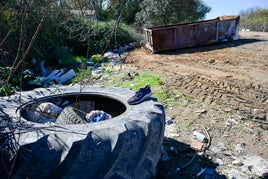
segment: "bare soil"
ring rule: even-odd
[[[185,95],[193,99],[199,99],[201,103],[192,103],[182,104],[178,106],[165,106],[166,116],[173,118],[173,124],[166,125],[166,131],[163,152],[166,156],[159,162],[158,175],[159,178],[195,178],[198,174],[202,178],[212,177],[221,178],[256,178],[268,171],[268,81],[268,33],[252,32],[240,32],[240,40],[231,42],[178,50],[157,54],[153,54],[149,51],[143,48],[135,50],[129,53],[123,67],[124,71],[145,71],[160,75],[167,89],[171,90],[179,90]],[[200,152],[194,157],[195,152],[189,147],[192,142],[196,140],[193,135],[193,131],[198,131],[204,134],[209,139],[209,143],[203,143],[207,150]],[[183,166],[193,159],[188,166]],[[202,168],[205,168],[201,174]]]

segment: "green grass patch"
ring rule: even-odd
[[[87,61],[87,58],[80,56],[74,56],[73,59],[73,61],[78,63],[82,63]]]
[[[76,71],[76,76],[69,82],[72,83],[76,83],[84,80],[88,78],[90,78],[91,74],[91,70],[87,69],[78,69],[77,73]]]
[[[166,86],[163,82],[163,81],[159,76],[150,74],[151,73],[139,73],[133,74],[129,73],[131,74],[125,74],[113,75],[108,82],[103,82],[96,85],[98,85],[113,86],[130,89],[131,90],[136,91],[140,88],[145,86],[146,85],[150,85],[152,92],[154,97],[165,106],[174,106],[172,107],[181,106],[185,106],[189,104],[201,105],[201,100],[197,99],[193,99],[186,96],[178,90],[171,89]]]
[[[186,106],[190,104],[199,105],[203,102],[199,99],[193,99],[185,95],[178,90],[169,88],[164,84],[162,79],[159,76],[150,74],[151,73],[139,73],[117,74],[112,74],[113,70],[109,68],[106,68],[105,72],[109,76],[109,81],[99,82],[96,83],[96,85],[114,86],[117,87],[126,88],[135,91],[139,90],[138,89],[147,85],[150,85],[153,95],[153,97],[158,98],[156,99],[166,107],[169,106],[177,107],[180,106]],[[91,71],[87,69],[79,69],[74,79],[72,79],[71,83],[76,83],[84,80],[91,77]],[[93,77],[95,80],[106,74],[101,74]]]
[[[113,76],[113,78],[108,82],[102,83],[99,85],[113,86],[130,89],[131,90],[137,91],[138,89],[147,85],[150,85],[152,92],[154,97],[158,99],[158,101],[164,104],[165,105],[171,104],[175,106],[179,103],[176,101],[175,94],[167,94],[168,90],[165,90],[164,87],[163,82],[159,76],[150,74],[148,73],[135,73],[137,74],[132,74],[128,75],[128,74]]]
[[[154,86],[161,85],[162,83],[161,79],[157,76],[150,75],[150,74],[145,73],[143,74],[137,74],[131,75],[135,77],[133,78],[128,80],[121,84],[120,87],[132,89],[130,90],[136,90],[147,85],[150,85],[152,89]]]
[[[136,73],[137,74],[133,74],[127,75],[129,74],[114,75],[110,80],[110,81],[103,83],[99,83],[102,85],[110,86],[114,86],[123,88],[127,88],[135,91],[142,87],[143,87],[146,85],[150,85],[151,88],[153,88],[156,86],[160,86],[162,83],[162,79],[161,81],[160,77],[145,73],[140,74]]]

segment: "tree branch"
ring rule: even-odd
[[[10,72],[5,84],[6,85],[8,84],[10,80],[23,62],[25,60],[29,53],[34,43],[41,28],[44,22],[44,21],[48,14],[50,7],[49,2],[47,2],[45,13],[42,18],[38,25],[36,30],[25,52],[20,60],[14,68],[12,68],[11,72]]]

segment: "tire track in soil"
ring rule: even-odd
[[[243,70],[243,65],[247,66],[249,61],[255,64],[256,70],[260,70],[258,67],[268,66],[265,60],[267,53],[260,53],[257,61],[248,53],[255,54],[255,50],[249,52],[249,48],[253,48],[253,45],[246,44],[246,46],[240,46],[229,49],[216,50],[214,51],[179,54],[160,54],[151,54],[144,50],[139,49],[132,52],[127,60],[139,70],[151,71],[155,74],[161,74],[167,87],[171,89],[177,89],[189,97],[202,99],[204,102],[209,104],[214,103],[230,107],[231,108],[246,113],[251,113],[253,109],[259,109],[267,112],[268,106],[268,87],[267,83],[259,83],[251,76]],[[225,58],[214,58],[225,56]],[[243,55],[242,53],[246,51],[248,52]],[[212,62],[208,60],[213,58]],[[226,57],[226,53],[230,56]],[[266,44],[262,47],[264,48]]]
[[[236,42],[215,45],[181,50],[159,54],[152,54],[143,49],[131,51],[127,59],[128,65],[138,72],[148,71],[153,74],[159,75],[163,81],[166,88],[171,91],[178,90],[189,97],[202,99],[203,103],[199,106],[182,106],[172,109],[166,108],[170,114],[175,116],[173,130],[169,128],[166,135],[179,141],[179,144],[190,144],[191,140],[192,131],[196,130],[203,125],[210,129],[210,134],[213,138],[211,146],[215,147],[221,142],[224,146],[224,150],[218,152],[210,150],[207,156],[210,160],[217,163],[217,159],[223,160],[223,165],[217,167],[217,171],[229,178],[235,177],[246,178],[252,174],[261,175],[255,171],[247,170],[247,167],[262,165],[262,161],[267,161],[267,142],[268,142],[266,125],[252,122],[253,117],[252,110],[256,109],[260,109],[266,112],[266,122],[267,124],[268,108],[268,54],[267,50],[268,44],[268,32],[260,36],[254,36],[250,35]],[[177,161],[184,162],[189,159],[182,159],[183,154],[174,160],[170,160],[161,164],[160,172],[167,178],[190,178],[174,172],[177,166],[181,166]],[[248,120],[242,120],[236,125],[231,124],[231,126],[226,123],[232,115],[233,110],[242,112],[241,116]],[[238,167],[231,164],[234,158],[241,160],[244,165]],[[253,161],[254,164],[249,165],[245,158],[259,158],[255,156],[259,156],[260,160]],[[240,144],[246,145],[242,153],[237,152],[236,146]],[[205,114],[196,115],[196,111],[205,109],[207,110]],[[212,105],[205,104],[218,104],[215,109],[211,108]],[[171,143],[167,147],[168,150],[175,143]],[[180,149],[181,145],[176,148]]]

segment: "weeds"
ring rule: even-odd
[[[0,96],[8,96],[14,93],[15,91],[13,87],[12,86],[8,84],[8,85],[0,87]]]
[[[128,72],[130,73],[124,74],[114,75],[110,77],[109,81],[101,82],[97,84],[99,85],[114,86],[123,88],[127,88],[135,91],[142,87],[146,85],[150,85],[154,97],[165,106],[171,106],[176,107],[182,105],[188,105],[189,103],[197,105],[200,105],[201,101],[202,100],[196,99],[192,99],[186,96],[178,90],[171,90],[167,87],[165,85],[163,81],[159,76],[150,74],[150,73],[134,73]]]
[[[83,81],[86,79],[90,78],[91,74],[91,70],[87,69],[78,69],[78,72],[77,72],[75,77],[69,82],[71,83],[75,83]]]

